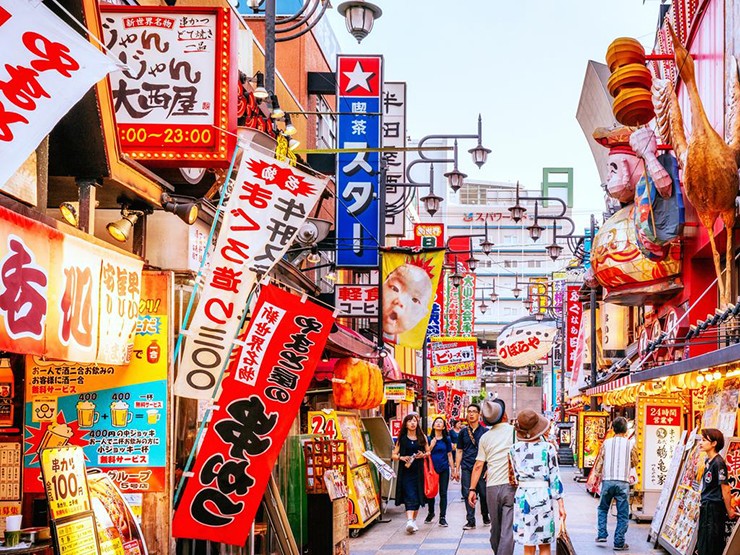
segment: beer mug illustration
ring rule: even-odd
[[[133,420],[133,413],[130,412],[128,403],[121,401],[114,401],[110,406],[111,425],[114,427],[127,427],[125,426]]]
[[[147,422],[149,425],[153,425],[157,423],[159,421],[160,417],[159,411],[156,409],[151,409],[147,410]]]
[[[76,404],[78,424],[80,428],[90,428],[98,422],[100,416],[96,410],[96,405],[89,401],[81,401]]]
[[[73,435],[73,431],[67,424],[51,423],[47,428],[41,440],[37,451],[40,453],[43,449],[48,448],[61,447],[67,444]]]

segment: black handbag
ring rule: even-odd
[[[565,523],[563,522],[559,533],[556,540],[556,555],[576,555],[576,553],[571,540],[568,535],[565,527]]]

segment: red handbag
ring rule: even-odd
[[[434,468],[430,457],[428,456],[424,458],[424,494],[428,499],[432,499],[437,496],[439,489],[439,477]]]

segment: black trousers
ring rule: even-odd
[[[724,502],[703,502],[700,507],[700,512],[698,530],[698,538],[696,546],[696,555],[722,555],[724,550],[726,541],[725,528],[727,517],[726,508]]]

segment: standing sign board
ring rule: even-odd
[[[649,538],[649,541],[655,542],[658,536],[665,516],[669,501],[674,491],[679,472],[683,459],[688,433],[684,431],[680,439],[675,446],[667,474],[665,485],[662,490],[654,511]]]
[[[591,469],[594,465],[599,451],[604,440],[605,440],[608,428],[608,413],[604,412],[579,412],[578,435],[578,460],[579,466],[583,469]]]
[[[394,147],[406,148],[406,82],[388,82],[383,84],[382,103],[382,146],[386,149]],[[391,205],[402,204],[408,189],[394,186],[395,183],[406,183],[406,152],[402,150],[384,150],[381,156],[385,164],[386,204]],[[406,214],[405,211],[395,215],[386,214],[386,235],[403,237],[405,233]]]
[[[234,149],[236,129],[236,100],[238,91],[235,20],[229,8],[165,6],[159,7],[129,6],[114,6],[102,4],[103,41],[110,53],[127,65],[129,69],[110,78],[119,140],[123,152],[138,160],[153,164],[195,167],[227,167]]]
[[[640,447],[637,468],[637,479],[636,490],[647,492],[660,492],[666,487],[670,458],[681,436],[682,428],[682,402],[676,398],[639,396],[637,406],[637,443]]]
[[[100,555],[95,522],[86,478],[85,459],[83,451],[78,447],[58,447],[45,449],[41,453],[41,466],[45,491],[49,507],[49,514],[56,552],[62,555]]]
[[[337,109],[339,113],[337,121],[337,140],[340,151],[337,157],[336,186],[336,223],[337,267],[378,267],[378,247],[382,240],[379,236],[379,205],[378,201],[380,164],[380,154],[366,149],[378,149],[381,145],[381,120],[380,116],[383,60],[382,56],[337,56]]]

